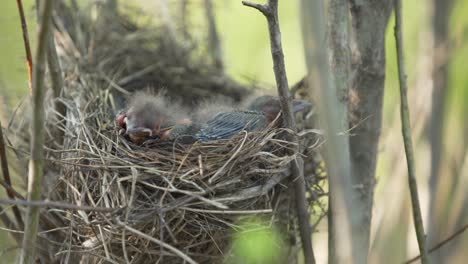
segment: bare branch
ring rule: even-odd
[[[30,46],[28,34],[28,32],[26,20],[24,14],[23,6],[22,4],[22,0],[17,0],[17,4],[21,22],[23,37],[24,44],[25,48],[27,65],[28,71],[29,83],[30,93],[32,96],[32,84],[33,72],[32,74],[33,68],[33,64]]]
[[[221,42],[216,26],[215,16],[214,14],[212,0],[205,0],[204,3],[206,15],[208,23],[209,33],[209,45],[214,62],[216,67],[222,71],[224,68],[223,56],[222,51]]]
[[[269,32],[270,43],[274,69],[275,77],[283,115],[283,127],[296,131],[295,119],[292,110],[292,99],[290,95],[288,82],[285,68],[284,57],[281,41],[281,36],[278,17],[278,0],[269,0],[266,6],[243,1],[243,5],[251,7],[256,9],[263,13],[267,20]],[[315,263],[315,259],[312,247],[311,233],[309,216],[305,194],[305,184],[303,172],[303,163],[301,158],[297,157],[295,161],[291,163],[291,178],[294,182],[296,207],[303,250],[305,263]],[[297,138],[288,135],[287,141],[297,142]]]
[[[28,201],[40,200],[42,189],[44,131],[44,83],[45,67],[49,35],[50,23],[52,14],[53,0],[45,0],[44,4],[41,11],[41,21],[38,36],[38,41],[35,60],[36,62],[33,72],[33,114],[31,136],[31,158],[29,166],[28,187]],[[23,245],[20,259],[20,263],[30,264],[35,263],[37,233],[38,229],[39,207],[29,207],[27,212],[25,230],[25,234],[23,240]]]
[[[428,253],[432,253],[439,249],[446,244],[465,232],[468,228],[468,224],[466,224],[461,228],[459,229],[451,235],[445,239],[441,241],[431,248],[429,249]],[[419,255],[405,262],[405,264],[408,264],[416,261],[420,259],[421,257],[421,255]]]
[[[41,200],[32,201],[16,200],[4,199],[0,198],[0,204],[8,204],[24,206],[33,207],[42,207],[57,208],[73,210],[89,211],[102,212],[115,212],[121,209],[122,208],[112,208],[100,207],[86,206],[82,206],[71,204],[61,202],[51,201],[39,201]]]
[[[406,71],[404,62],[403,49],[402,24],[402,5],[401,0],[395,0],[394,4],[395,14],[395,33],[397,56],[398,70],[401,101],[401,109],[402,131],[406,155],[408,170],[408,179],[412,205],[413,219],[420,252],[421,254],[421,262],[424,264],[428,263],[428,258],[427,254],[426,241],[420,206],[415,170],[415,164],[413,148],[411,136],[411,131],[409,109],[407,95]]]
[[[242,1],[242,4],[246,6],[251,7],[258,10],[259,11],[267,17],[269,17],[271,14],[270,10],[268,5],[263,5],[255,3],[253,3],[246,1]]]
[[[11,181],[7,159],[6,152],[5,143],[3,138],[3,134],[1,122],[0,120],[0,159],[3,176],[5,183],[4,187],[5,187],[8,196],[11,199],[15,199],[15,193],[12,189],[11,186]],[[17,223],[17,227],[20,229],[24,229],[24,223],[20,212],[17,206],[13,206],[12,209]],[[10,188],[8,188],[5,186],[10,186]]]
[[[0,185],[2,185],[8,192],[12,192],[15,197],[21,200],[25,200],[24,196],[15,190],[11,185],[6,183],[4,180],[0,180]]]
[[[0,208],[0,212],[4,212],[0,214],[0,219],[6,228],[12,230],[17,230],[16,226],[15,224],[5,212],[3,207],[1,205]],[[9,232],[10,234],[15,240],[18,245],[21,245],[21,237],[18,233],[14,232]]]

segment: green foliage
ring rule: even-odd
[[[244,264],[277,263],[284,256],[284,247],[278,232],[274,227],[270,226],[268,222],[263,221],[254,218],[241,221],[239,230],[234,235],[232,247],[233,256],[228,258],[228,263],[246,263]]]

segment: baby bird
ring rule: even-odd
[[[141,144],[149,139],[167,140],[171,140],[171,130],[175,127],[181,125],[189,125],[191,121],[181,106],[176,103],[171,101],[162,95],[153,95],[142,92],[138,92],[129,101],[127,111],[119,113],[116,118],[116,124],[131,141],[136,144]]]
[[[265,95],[267,96],[261,96],[252,101],[248,107],[248,110],[237,110],[225,112],[220,112],[211,119],[206,122],[195,136],[199,141],[209,141],[221,139],[228,139],[244,130],[248,132],[260,131],[266,129],[277,117],[281,110],[280,102],[278,97],[271,96]],[[309,102],[302,100],[293,100],[292,105],[292,109],[293,113],[310,110],[311,106]]]

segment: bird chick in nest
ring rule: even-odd
[[[160,94],[154,95],[144,92],[138,92],[130,98],[128,105],[127,110],[122,112],[117,115],[116,120],[117,126],[123,134],[127,136],[134,144],[141,144],[149,139],[164,140],[168,140],[172,139],[171,131],[179,126],[184,127],[192,122],[181,105]]]
[[[268,95],[264,95],[256,98],[249,103],[247,110],[237,110],[222,112],[221,111],[203,125],[200,130],[195,136],[199,141],[209,141],[221,139],[228,139],[244,130],[248,132],[260,131],[269,127],[278,116],[281,111],[280,99],[277,97]],[[310,111],[312,104],[304,100],[293,100],[292,105],[292,109],[293,113]]]

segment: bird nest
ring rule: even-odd
[[[42,255],[51,261],[78,263],[183,263],[203,263],[222,262],[230,252],[230,240],[235,231],[242,231],[242,227],[236,224],[239,217],[260,216],[276,225],[288,226],[295,221],[292,201],[287,202],[291,187],[290,163],[300,157],[305,160],[304,170],[311,214],[318,220],[323,213],[318,199],[323,196],[323,178],[316,173],[317,135],[308,129],[297,133],[281,128],[270,128],[264,131],[252,133],[241,133],[231,139],[183,145],[173,141],[136,145],[119,135],[114,122],[118,99],[137,89],[136,82],[144,89],[149,85],[166,88],[170,96],[186,100],[186,88],[192,86],[193,99],[214,96],[241,97],[248,89],[234,82],[201,58],[196,60],[180,46],[173,46],[172,54],[184,54],[176,62],[160,44],[163,40],[154,28],[138,28],[122,15],[104,13],[103,17],[112,18],[92,22],[84,16],[78,16],[77,20],[67,21],[56,18],[59,29],[56,33],[66,82],[62,96],[48,102],[46,124],[45,198],[78,207],[50,207],[41,211],[40,223],[45,250]],[[59,116],[54,108],[58,102],[66,107],[66,116]],[[282,140],[287,132],[299,138],[299,144]],[[285,235],[295,237],[296,229],[290,228]],[[18,136],[28,130],[17,128]],[[28,140],[26,135],[22,142],[27,147]],[[106,35],[108,26],[114,30]],[[115,64],[124,57],[125,63]],[[67,7],[62,6],[62,12],[66,13]],[[282,219],[285,209],[287,219]]]

